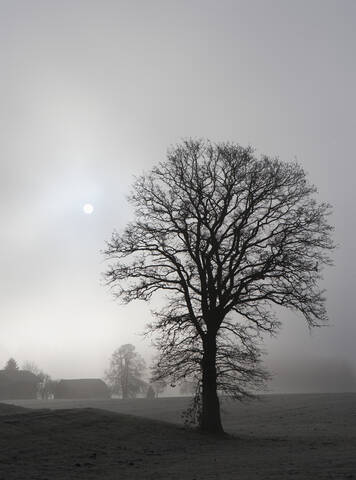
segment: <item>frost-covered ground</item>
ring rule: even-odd
[[[164,479],[183,480],[238,479],[243,480],[266,479],[356,479],[356,394],[319,395],[271,395],[258,402],[247,405],[223,403],[225,429],[233,436],[226,438],[212,438],[184,429],[180,424],[180,412],[187,404],[188,398],[165,398],[149,401],[142,399],[130,401],[89,401],[15,402],[21,406],[0,405],[0,480],[24,479],[48,480],[65,479]],[[40,408],[28,412],[20,407]],[[55,410],[42,410],[49,407]]]

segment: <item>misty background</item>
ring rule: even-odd
[[[309,332],[301,316],[282,310],[283,327],[278,338],[265,340],[266,362],[276,374],[272,387],[284,391],[343,391],[356,389],[355,308],[355,179],[354,140],[356,101],[355,86],[356,4],[352,0],[184,1],[78,1],[0,0],[0,249],[0,368],[12,356],[21,364],[30,359],[55,378],[102,377],[113,351],[123,343],[133,343],[148,363],[153,355],[149,342],[140,335],[150,318],[150,306],[140,301],[123,307],[115,303],[100,277],[106,266],[100,252],[114,229],[121,230],[133,214],[125,200],[134,177],[165,158],[168,147],[187,136],[208,138],[214,141],[230,140],[255,147],[258,154],[277,156],[286,161],[298,160],[318,187],[318,199],[333,204],[334,240],[339,245],[333,256],[336,265],[323,271],[331,326]],[[83,214],[83,205],[90,202],[95,208],[91,215]]]

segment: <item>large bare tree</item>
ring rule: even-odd
[[[256,157],[252,148],[245,148],[233,143],[213,143],[188,139],[168,152],[167,160],[135,180],[129,200],[135,208],[135,217],[122,233],[114,232],[105,252],[111,263],[105,274],[117,297],[127,303],[137,299],[148,300],[157,292],[166,292],[166,305],[156,316],[150,328],[157,332],[161,355],[157,369],[163,375],[179,378],[196,376],[202,385],[202,412],[200,424],[203,431],[222,432],[218,391],[226,391],[236,397],[246,394],[245,385],[262,377],[255,339],[261,332],[275,332],[279,324],[273,310],[274,304],[301,312],[310,327],[324,324],[327,320],[323,291],[319,287],[322,266],[331,263],[328,254],[333,247],[330,235],[332,229],[328,223],[329,205],[315,201],[316,188],[310,184],[303,169],[296,163],[285,163],[276,158]]]

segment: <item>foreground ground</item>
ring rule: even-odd
[[[243,480],[266,479],[356,479],[356,394],[339,394],[335,395],[303,395],[267,396],[261,401],[249,405],[223,404],[225,428],[233,436],[225,439],[210,438],[180,427],[180,411],[187,405],[187,399],[171,398],[148,401],[142,399],[126,402],[118,400],[96,401],[16,402],[17,406],[0,405],[0,480],[26,479],[47,480],[64,479],[165,479],[180,480],[239,479]],[[40,408],[29,412],[21,407]],[[49,407],[55,410],[42,410]],[[166,423],[157,419],[175,423]]]

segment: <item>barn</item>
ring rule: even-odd
[[[87,399],[89,398],[106,399],[110,398],[110,393],[109,389],[103,380],[94,378],[93,379],[89,378],[90,379],[63,379],[59,381],[55,389],[55,398],[60,399]]]
[[[38,377],[29,371],[23,370],[0,370],[0,400],[31,399],[36,399],[38,387],[40,381]]]

